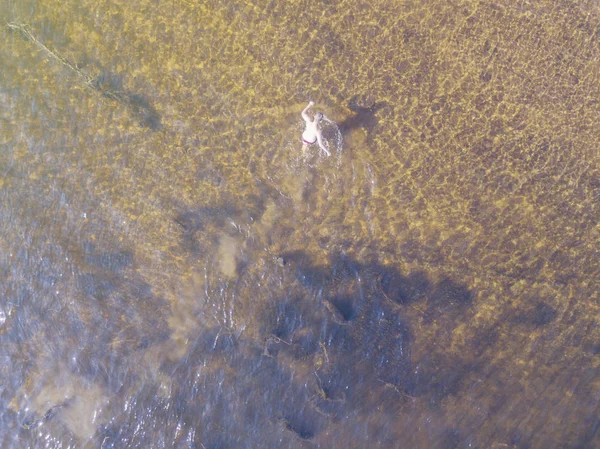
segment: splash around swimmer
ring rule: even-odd
[[[302,137],[303,146],[302,147],[303,154],[307,152],[308,147],[318,142],[319,147],[327,156],[331,156],[331,154],[325,145],[322,135],[321,129],[319,125],[324,116],[321,112],[316,112],[314,119],[311,119],[307,111],[315,104],[311,100],[308,105],[302,112],[301,115],[305,123],[305,128]]]

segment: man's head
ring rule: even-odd
[[[321,121],[322,120],[324,116],[323,113],[319,112],[315,115],[315,119],[317,123]]]

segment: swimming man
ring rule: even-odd
[[[310,101],[307,107],[303,110],[301,114],[306,124],[305,129],[302,135],[302,139],[303,145],[302,150],[304,154],[308,147],[318,142],[320,149],[325,152],[327,156],[331,156],[331,154],[324,144],[320,127],[319,129],[319,124],[324,117],[322,113],[318,112],[315,116],[314,120],[311,120],[307,113],[309,108],[314,105],[314,101]]]

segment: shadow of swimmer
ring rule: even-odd
[[[376,102],[367,107],[359,105],[357,100],[357,96],[353,96],[348,102],[348,108],[354,113],[339,123],[339,128],[342,134],[345,135],[351,131],[358,128],[364,128],[368,136],[372,133],[379,121],[379,119],[376,114],[381,109],[388,105],[386,102]]]

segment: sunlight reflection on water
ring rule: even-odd
[[[301,2],[144,2],[11,2],[0,7],[15,25],[3,27],[0,129],[0,361],[0,446],[8,448],[155,448],[410,447],[421,448],[506,447],[514,448],[593,447],[598,438],[597,402],[598,307],[596,303],[598,163],[597,155],[599,47],[593,37],[600,20],[592,3],[506,6],[479,2],[411,4],[345,1],[309,9]],[[300,112],[310,98],[325,112],[324,133],[334,157],[325,159],[315,147],[302,156]]]

